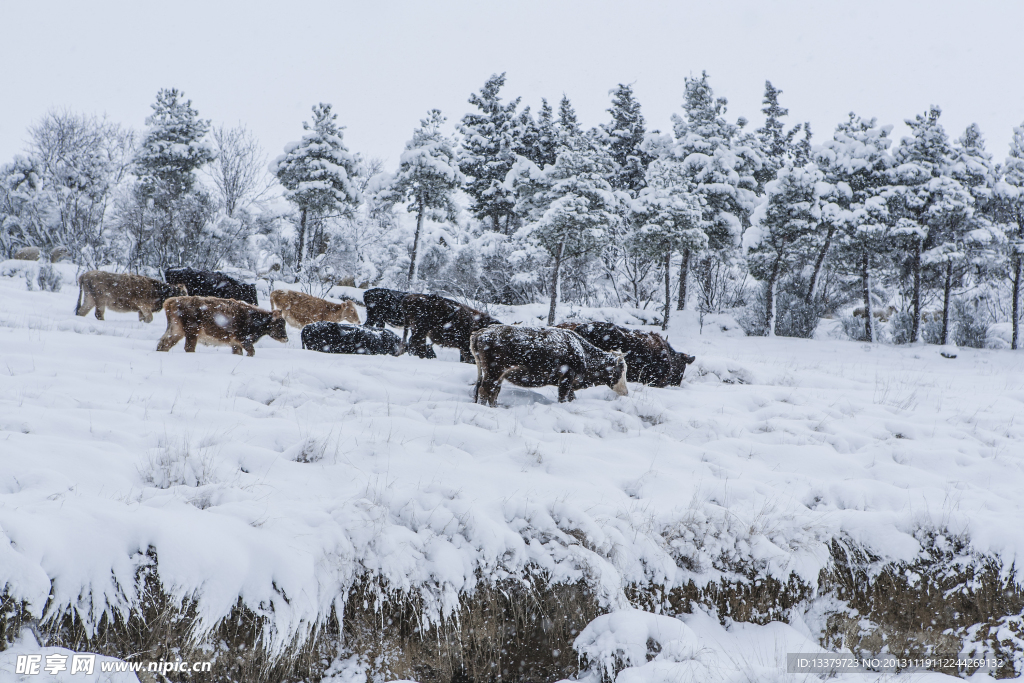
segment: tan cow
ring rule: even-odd
[[[340,303],[331,302],[301,292],[286,290],[274,290],[270,296],[272,310],[280,310],[287,323],[296,328],[301,328],[309,324],[322,321],[339,323],[344,322],[359,324],[360,322],[356,308],[352,301],[344,301]]]
[[[152,312],[161,310],[166,300],[186,293],[184,286],[166,284],[158,280],[139,275],[110,273],[93,269],[79,276],[80,292],[76,312],[78,316],[86,316],[94,307],[96,319],[104,320],[104,313],[107,308],[120,313],[137,311],[140,320],[149,323],[153,320]]]
[[[254,355],[254,343],[266,334],[280,342],[288,342],[284,318],[280,311],[269,312],[237,300],[214,297],[199,297],[179,296],[167,300],[164,305],[167,321],[167,329],[158,344],[157,351],[167,352],[184,337],[186,352],[195,352],[197,343],[208,345],[226,345],[231,347],[233,354],[242,355],[243,350],[250,356]]]

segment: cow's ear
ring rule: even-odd
[[[272,318],[277,319],[281,319],[283,315],[282,310],[278,309],[271,312]]]

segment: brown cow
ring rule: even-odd
[[[85,316],[95,307],[95,317],[103,321],[106,307],[120,313],[137,311],[140,320],[149,323],[153,320],[152,312],[161,310],[166,300],[186,293],[184,286],[167,284],[154,279],[139,275],[110,273],[93,269],[79,276],[80,292],[75,314]]]
[[[280,311],[269,312],[237,300],[212,297],[184,297],[172,297],[165,302],[164,307],[167,319],[167,329],[158,344],[157,351],[168,351],[179,341],[185,337],[185,352],[195,352],[198,341],[206,345],[231,345],[233,354],[242,355],[243,349],[251,357],[255,354],[254,343],[266,334],[280,342],[288,342],[284,318]]]
[[[300,292],[287,290],[275,290],[270,294],[271,309],[281,311],[286,322],[293,327],[300,328],[312,323],[322,321],[339,323],[344,322],[359,324],[359,319],[355,304],[351,301],[344,301],[340,303],[335,303]]]
[[[474,331],[502,322],[482,312],[438,295],[408,294],[402,300],[406,327],[409,334],[408,348],[410,353],[422,358],[436,358],[435,352],[427,342],[428,335],[430,341],[443,347],[458,348],[460,352],[460,362],[473,363],[474,359],[470,349],[470,336]]]

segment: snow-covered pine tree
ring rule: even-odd
[[[658,149],[682,161],[702,206],[702,229],[708,238],[707,249],[718,253],[718,258],[726,258],[738,248],[744,224],[757,202],[755,173],[762,165],[760,153],[750,139],[740,137],[740,126],[724,121],[728,101],[724,98],[715,98],[705,71],[700,78],[685,78],[684,116],[673,115],[674,142],[651,140],[648,149]],[[680,310],[685,309],[686,289],[691,252],[684,250],[680,273],[680,294],[678,304]]]
[[[972,123],[952,146],[951,164],[946,173],[961,186],[967,194],[948,211],[940,233],[936,237],[932,249],[923,256],[927,263],[939,265],[943,271],[943,311],[940,344],[948,343],[951,331],[949,315],[953,287],[972,270],[985,276],[994,270],[1004,236],[992,220],[997,219],[994,192],[998,176],[991,154],[987,152],[979,126]]]
[[[809,284],[807,302],[811,301],[823,262],[830,249],[835,248],[839,253],[836,263],[846,271],[859,277],[866,308],[865,337],[872,341],[876,339],[871,297],[871,276],[876,264],[887,255],[888,224],[889,214],[884,196],[888,186],[888,173],[894,162],[888,151],[892,141],[888,136],[893,126],[877,126],[875,118],[865,121],[851,112],[849,120],[838,125],[832,139],[815,150],[815,160],[832,189],[822,210],[823,239]]]
[[[765,124],[755,132],[759,139],[763,161],[761,168],[754,173],[759,189],[763,192],[765,185],[775,179],[777,172],[788,163],[795,167],[806,165],[810,158],[799,158],[807,155],[810,137],[810,128],[804,124],[798,124],[787,132],[781,119],[789,114],[788,109],[781,106],[778,99],[782,91],[774,87],[771,82],[766,80],[762,112],[765,116]],[[794,142],[798,134],[805,129],[805,134],[801,140]]]
[[[559,141],[552,110],[546,99],[542,99],[541,112],[535,121],[528,105],[517,117],[516,132],[516,153],[525,157],[542,168],[547,165],[554,163]]]
[[[211,122],[199,118],[197,111],[192,108],[190,100],[184,100],[184,93],[172,88],[159,90],[156,102],[152,105],[153,113],[146,120],[147,129],[134,161],[135,173],[139,179],[141,192],[159,205],[182,197],[194,188],[196,180],[195,171],[215,159],[214,151],[204,140]]]
[[[342,134],[343,128],[336,123],[337,115],[332,113],[330,104],[320,103],[312,107],[313,123],[303,122],[303,127],[307,132],[300,141],[285,145],[285,153],[274,160],[269,168],[286,190],[285,197],[299,209],[299,218],[296,268],[301,271],[306,257],[307,229],[311,218],[321,218],[332,213],[346,213],[358,206],[361,196],[355,180],[358,173],[358,160],[344,145]]]
[[[579,123],[576,112],[568,97],[563,93],[559,108],[558,126],[560,144],[563,145],[575,146],[583,134],[583,130]]]
[[[634,198],[645,186],[645,171],[653,158],[642,149],[646,133],[645,123],[639,103],[635,98],[630,85],[619,84],[612,92],[612,106],[607,110],[611,117],[611,121],[600,126],[604,143],[607,147],[612,160],[616,163],[616,169],[609,180],[613,189],[626,191]]]
[[[209,129],[209,121],[201,119],[181,92],[174,88],[160,90],[152,107],[154,113],[146,119],[147,128],[133,164],[138,181],[134,189],[138,220],[127,222],[133,246],[132,267],[181,265],[214,266],[221,255],[211,244],[220,238],[211,227],[215,207],[212,198],[197,182],[196,171],[215,158],[214,152],[204,139]],[[128,216],[130,212],[122,211],[122,216]]]
[[[408,200],[407,210],[416,214],[416,226],[412,247],[408,278],[410,284],[417,279],[419,242],[425,217],[434,220],[455,220],[457,209],[452,196],[465,180],[458,167],[455,141],[443,133],[441,129],[447,118],[438,110],[433,108],[415,131],[400,158],[400,167],[389,188],[380,195],[381,200],[395,203]]]
[[[891,187],[887,193],[891,203],[890,212],[896,220],[894,232],[903,247],[901,256],[912,279],[911,290],[913,313],[911,341],[917,342],[920,337],[922,277],[924,267],[938,265],[943,270],[946,283],[950,282],[953,260],[960,258],[960,253],[954,246],[961,238],[968,214],[973,213],[973,197],[951,174],[953,152],[947,135],[939,122],[942,110],[934,104],[926,113],[906,121],[913,135],[902,139],[894,155],[897,164],[890,172]]]
[[[524,157],[519,160],[508,176],[506,187],[515,190],[518,210],[529,222],[517,232],[516,238],[537,245],[549,254],[552,260],[552,268],[548,325],[553,324],[560,295],[561,267],[568,258],[586,255],[600,249],[619,220],[619,204],[621,200],[605,179],[615,165],[603,150],[593,145],[580,144],[575,147],[562,146],[554,165],[541,169]]]
[[[511,191],[504,186],[504,180],[515,162],[518,151],[517,129],[518,119],[515,113],[521,98],[515,99],[506,104],[502,103],[499,93],[505,82],[505,73],[491,76],[479,92],[471,95],[469,102],[479,109],[481,113],[469,113],[462,118],[459,130],[462,136],[459,168],[468,180],[464,188],[473,200],[471,211],[479,220],[490,220],[494,232],[511,231],[515,199]]]
[[[1024,268],[1024,124],[1014,128],[1008,156],[1002,168],[1003,176],[996,186],[996,197],[998,201],[999,223],[1004,232],[1006,249],[1010,267],[1009,276],[1011,283],[1011,320],[1012,326],[1011,349],[1018,350],[1020,338],[1019,333],[1022,275]]]
[[[748,264],[752,275],[765,284],[765,321],[768,336],[775,336],[775,290],[777,283],[820,250],[821,242],[818,226],[820,222],[822,196],[828,192],[824,176],[813,162],[801,167],[784,167],[778,170],[776,178],[765,186],[767,201],[759,205],[754,213],[751,227],[746,230],[743,237],[743,245],[748,255]]]
[[[648,255],[663,262],[665,304],[662,329],[667,329],[671,308],[671,260],[674,252],[681,251],[699,252],[707,247],[707,236],[701,228],[701,208],[699,200],[692,191],[692,180],[680,161],[669,158],[663,158],[650,163],[645,170],[644,186],[631,204],[632,214],[629,220],[638,228],[631,234],[627,249]]]

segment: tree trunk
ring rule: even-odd
[[[912,342],[918,342],[920,338],[920,325],[921,319],[920,300],[921,278],[921,260],[923,241],[921,238],[917,238],[914,247],[914,254],[912,263],[913,275],[913,305]]]
[[[766,336],[771,337],[775,337],[775,289],[780,265],[780,261],[777,258],[772,269],[768,283],[766,294],[766,328],[767,326]]]
[[[679,294],[677,304],[677,310],[685,310],[686,306],[687,292],[688,276],[690,257],[690,249],[683,249],[682,260],[680,267]]]
[[[835,228],[833,224],[829,223],[826,238],[817,258],[815,264],[810,280],[807,293],[805,297],[805,303],[810,305],[813,301],[817,280],[826,257],[834,234]]]
[[[306,209],[301,209],[300,214],[300,222],[298,240],[298,245],[297,264],[296,271],[301,272],[303,266],[305,245],[307,218],[307,213]]]
[[[862,259],[861,269],[862,287],[862,293],[865,303],[865,332],[868,339],[871,343],[875,341],[873,320],[873,312],[871,303],[870,288],[870,254],[865,252]]]
[[[418,251],[418,243],[420,236],[424,218],[425,208],[423,198],[420,197],[418,204],[417,220],[412,250],[410,267],[409,268],[408,279],[410,287],[417,277],[418,273],[417,261]]]
[[[1015,264],[1014,269],[1014,275],[1012,293],[1013,298],[1012,303],[1012,331],[1011,350],[1017,350],[1019,341],[1019,320],[1020,290],[1022,275],[1022,259],[1018,255],[1014,260]]]
[[[671,290],[670,285],[671,275],[670,270],[672,251],[667,249],[665,257],[665,278],[664,282],[665,290],[665,303],[662,329],[667,330],[670,315],[671,305]]]
[[[554,324],[556,308],[559,297],[559,280],[560,268],[565,244],[563,240],[559,245],[555,258],[552,279],[551,295],[548,319],[549,326]]]
[[[948,330],[950,296],[952,285],[952,261],[947,260],[944,287],[943,312],[942,323],[941,344],[945,346],[948,342]]]

